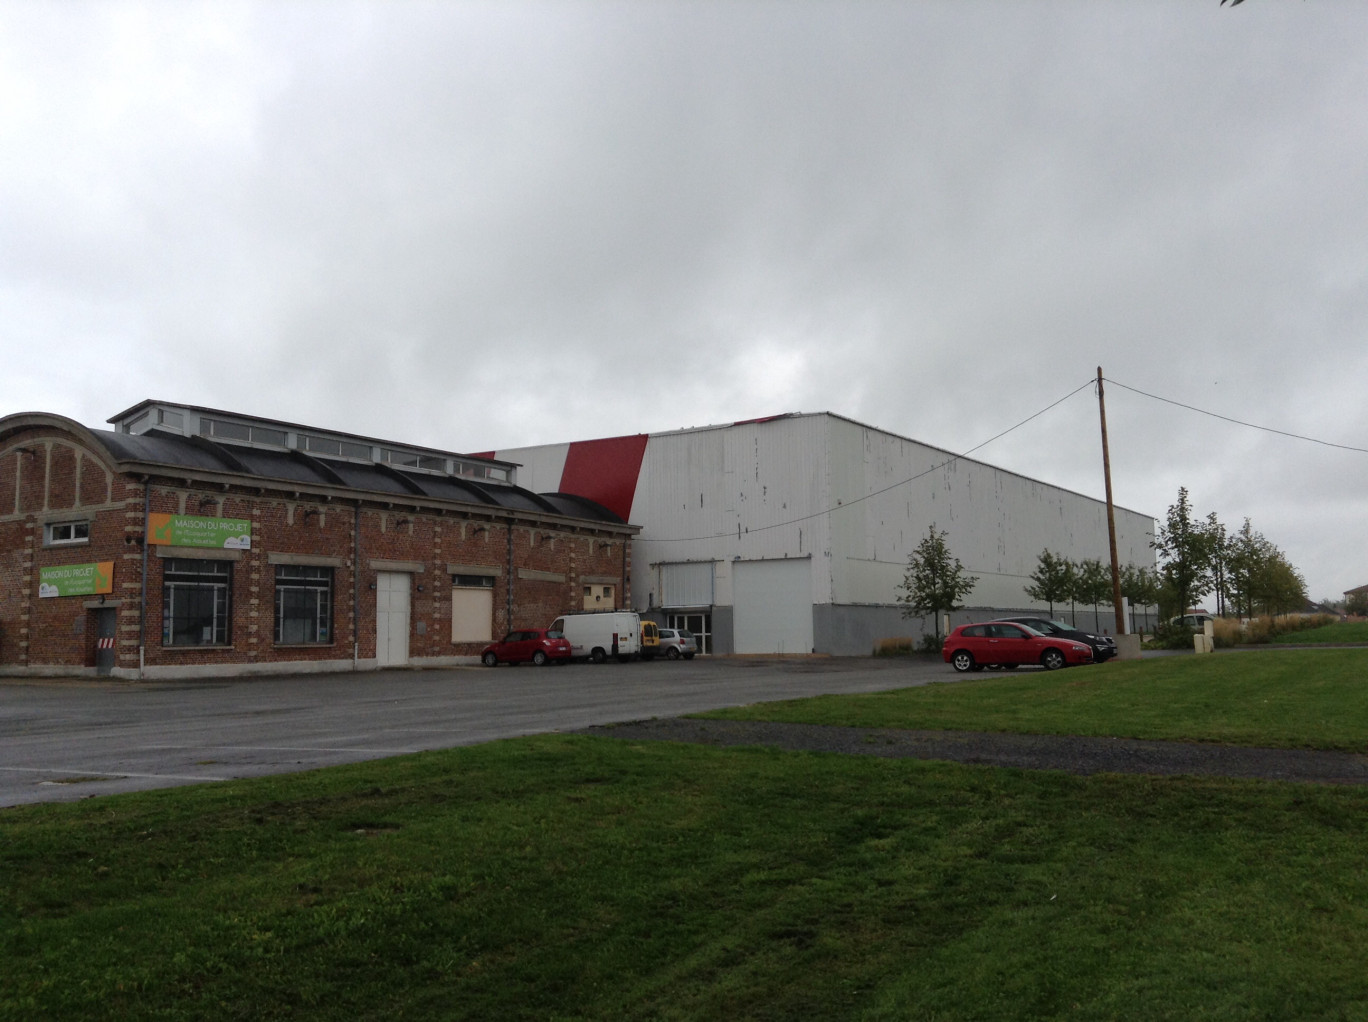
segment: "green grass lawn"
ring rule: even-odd
[[[1368,751],[1368,650],[1261,650],[1107,663],[1058,671],[977,672],[945,685],[938,684],[869,695],[833,696],[720,710],[707,716],[872,727],[982,730],[1210,741],[1243,745]]]
[[[1275,637],[1271,642],[1287,644],[1322,643],[1368,643],[1368,621],[1356,621],[1352,622],[1339,622],[1304,631],[1285,633]]]
[[[548,735],[274,778],[0,810],[0,1019],[1368,1019],[1368,789],[1202,779],[1072,775],[902,760]],[[1211,717],[1244,716],[1229,706],[1264,699],[1280,672],[1314,654],[1294,675],[1316,704],[1348,690],[1346,654],[1285,652],[1185,658],[1207,674],[1174,673],[1169,661],[976,680],[892,696],[914,706],[919,691],[956,721],[944,700],[965,699],[964,715],[1003,713],[1001,692],[1013,692],[1048,715],[1120,719],[1121,708],[1090,691],[1102,681],[1163,695],[1206,683]],[[1247,731],[1272,737],[1284,724],[1273,714]],[[1228,662],[1244,662],[1247,691],[1225,674]],[[848,696],[852,720],[879,702]],[[1361,707],[1338,726],[1363,736]],[[1197,706],[1178,699],[1184,719],[1201,722]]]

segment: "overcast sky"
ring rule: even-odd
[[[1116,501],[1160,519],[1185,485],[1195,508],[1238,528],[1245,516],[1305,574],[1313,599],[1368,582],[1364,519],[1368,455],[1246,428],[1139,395],[1127,387],[1243,421],[1350,447],[1368,448],[1368,5],[1358,0],[1145,0],[1141,2],[698,2],[121,4],[0,1],[0,414],[47,410],[94,426],[145,397],[191,403],[464,452],[671,429],[794,411],[830,411],[961,453],[1040,411],[1104,370]],[[1091,386],[974,456],[1092,496],[1103,497],[1097,403]]]

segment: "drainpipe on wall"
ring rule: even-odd
[[[145,669],[145,651],[147,604],[148,558],[148,526],[150,514],[150,477],[143,476],[144,492],[144,515],[143,519],[144,533],[142,542],[139,623],[139,656],[138,679],[144,681]]]
[[[360,542],[361,504],[358,499],[354,511],[353,565],[352,612],[353,638],[353,672],[359,670],[359,612]]]
[[[506,621],[504,630],[505,634],[512,629],[514,574],[513,533],[513,519],[509,518],[506,523],[507,536],[506,555],[507,564],[506,569],[507,578],[506,595]]]

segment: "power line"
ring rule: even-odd
[[[1050,404],[1005,430],[969,449],[908,478],[862,496],[818,512],[781,522],[744,530],[746,535],[794,525],[830,514],[836,510],[847,508],[905,485],[918,479],[947,467],[1018,429],[1056,407],[1083,390],[1095,384],[1095,378],[1089,378],[1086,382]],[[687,542],[714,539],[727,539],[733,537],[731,532],[691,537],[661,538],[651,537],[651,542]]]
[[[1368,454],[1368,449],[1331,442],[1247,422],[1143,391],[1110,378],[1104,378],[1105,382],[1157,401],[1179,407],[1234,424],[1287,437],[1338,449]]]

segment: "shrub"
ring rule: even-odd
[[[1164,621],[1155,627],[1151,639],[1144,644],[1146,648],[1168,650],[1191,650],[1193,646],[1193,640],[1194,630],[1188,627],[1175,625]]]
[[[916,650],[914,640],[909,637],[882,638],[875,643],[874,656],[905,656],[913,654]]]
[[[1242,624],[1236,642],[1247,644],[1264,644],[1270,642],[1277,636],[1316,628],[1338,621],[1334,615],[1322,614],[1305,616],[1301,615],[1263,616],[1252,618]],[[1223,622],[1217,621],[1218,629]]]
[[[1213,643],[1218,648],[1230,648],[1249,641],[1245,636],[1243,625],[1237,618],[1216,618],[1213,622]]]

